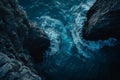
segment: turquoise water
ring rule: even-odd
[[[97,77],[100,65],[105,63],[106,61],[104,56],[99,53],[99,49],[103,48],[105,46],[113,46],[113,45],[116,41],[116,40],[111,38],[107,40],[101,41],[103,40],[95,41],[87,41],[82,38],[82,28],[87,18],[86,17],[87,12],[92,6],[95,2],[95,0],[34,0],[36,1],[30,0],[31,2],[27,3],[29,4],[27,5],[24,4],[28,2],[26,2],[22,3],[22,0],[21,2],[26,10],[28,13],[29,18],[39,25],[46,33],[50,39],[51,43],[50,48],[46,51],[45,56],[45,60],[41,63],[38,65],[38,69],[41,74],[39,74],[44,76],[49,80],[92,80],[96,78]]]

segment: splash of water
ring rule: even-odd
[[[49,54],[47,55],[53,55],[57,53],[63,53],[63,50],[65,54],[73,55],[75,54],[80,55],[78,54],[85,55],[87,56],[89,52],[84,51],[84,47],[85,48],[89,49],[93,51],[98,50],[104,46],[106,45],[111,46],[116,42],[116,39],[113,39],[111,38],[107,40],[103,41],[102,40],[96,41],[87,41],[83,39],[82,38],[82,31],[81,31],[83,26],[86,19],[86,15],[87,11],[88,11],[95,1],[96,0],[88,0],[84,1],[84,0],[82,1],[78,4],[71,6],[68,7],[70,8],[67,8],[70,3],[66,4],[62,3],[63,2],[58,0],[53,2],[57,5],[54,5],[59,8],[60,10],[61,8],[61,15],[62,13],[64,17],[67,21],[67,23],[65,24],[60,20],[59,19],[55,19],[49,16],[50,15],[44,15],[46,16],[39,17],[40,23],[39,23],[42,29],[46,30],[45,31],[48,35],[51,41],[51,45],[50,48],[47,53]],[[71,52],[71,51],[74,47],[75,49],[76,47],[77,53]]]
[[[116,40],[116,39],[111,38],[107,40],[103,41],[102,40],[96,41],[87,41],[82,38],[82,30],[84,23],[86,20],[86,16],[87,12],[93,4],[94,4],[95,0],[57,0],[51,0],[49,4],[47,0],[44,1],[41,0],[39,4],[43,6],[43,5],[48,8],[46,8],[40,7],[44,9],[43,10],[41,9],[40,13],[36,18],[38,23],[42,29],[46,32],[49,37],[51,41],[51,45],[49,49],[46,52],[46,61],[44,61],[42,65],[39,66],[39,69],[41,69],[43,73],[47,74],[51,76],[51,75],[55,77],[56,76],[57,78],[53,78],[57,80],[58,80],[58,78],[62,80],[71,80],[69,79],[70,74],[72,77],[74,73],[74,79],[80,77],[81,79],[82,80],[82,77],[86,78],[91,78],[91,76],[95,76],[99,66],[98,59],[97,61],[98,56],[95,55],[96,51],[104,47],[105,46],[112,46],[115,44]],[[39,0],[37,0],[36,4],[38,4]],[[46,1],[47,3],[48,4],[42,3]],[[64,74],[66,76],[61,76]],[[99,55],[99,53],[96,54]],[[39,5],[34,5],[37,6]],[[42,13],[43,15],[40,14]]]

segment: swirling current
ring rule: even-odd
[[[111,38],[107,40],[101,41],[103,40],[95,41],[87,41],[82,38],[82,28],[87,18],[86,17],[87,12],[92,6],[95,2],[95,0],[28,0],[24,1],[20,0],[20,2],[24,7],[27,12],[30,19],[35,22],[40,26],[40,28],[44,30],[47,34],[50,39],[51,43],[50,48],[46,51],[45,56],[45,60],[36,67],[39,69],[40,74],[48,80],[93,80],[97,77],[99,70],[100,65],[105,63],[106,62],[105,57],[98,53],[98,51],[104,46],[113,46],[116,41],[115,39]],[[26,2],[27,4],[27,5],[25,4]]]

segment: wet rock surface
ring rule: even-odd
[[[32,72],[30,68],[25,66],[24,65],[24,64],[19,61],[15,59],[9,58],[6,54],[2,53],[0,53],[0,61],[1,59],[0,66],[0,79],[3,80],[41,80],[41,78],[39,76]]]
[[[41,77],[37,75],[37,71],[34,68],[35,61],[36,62],[40,62],[43,58],[43,52],[49,47],[50,43],[50,42],[44,31],[39,28],[38,26],[33,23],[29,21],[24,10],[23,11],[21,5],[20,7],[17,0],[0,0],[0,80],[41,80]]]
[[[34,59],[36,63],[40,63],[38,62],[43,61],[43,56],[44,56],[43,52],[44,54],[46,49],[47,51],[49,44],[50,46],[50,41],[45,34],[44,31],[39,29],[39,27],[36,27],[37,25],[33,23],[30,25],[32,26],[29,33],[29,36],[25,38],[27,39],[24,40],[24,44],[25,48],[27,48],[29,50],[30,54]]]
[[[83,31],[83,36],[85,39],[92,40],[99,40],[103,39],[101,40],[107,39],[111,37],[116,38],[120,40],[120,5],[119,7],[120,1],[118,0],[97,0],[93,7],[88,11],[87,16],[87,20],[84,26]]]
[[[119,75],[120,71],[120,7],[119,3],[120,5],[120,0],[97,0],[96,2],[90,10],[88,11],[87,16],[87,21],[86,21],[84,26],[83,29],[83,38],[87,40],[95,41],[100,40],[107,40],[109,38],[114,38],[118,40],[119,41],[115,44],[117,45],[111,46],[113,47],[104,46],[99,52],[106,55],[108,62],[109,63],[107,68],[109,73],[107,74],[108,76],[101,75],[105,72],[103,70],[99,75],[97,80],[118,80],[120,79]]]

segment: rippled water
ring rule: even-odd
[[[105,62],[105,61],[104,57],[99,54],[101,53],[98,53],[99,49],[106,45],[109,46],[113,46],[113,45],[116,41],[115,39],[111,39],[113,38],[103,41],[102,40],[96,41],[87,41],[82,38],[82,31],[81,31],[85,21],[86,21],[86,16],[87,12],[93,4],[94,4],[95,0],[33,0],[29,0],[32,1],[27,4],[29,5],[23,4],[22,0],[21,3],[24,7],[28,13],[30,19],[37,23],[47,34],[51,41],[51,45],[49,49],[46,52],[45,57],[45,61],[38,66],[40,73],[44,76],[49,80],[93,80],[97,76],[99,69],[100,64]],[[28,2],[23,2],[26,3]]]

